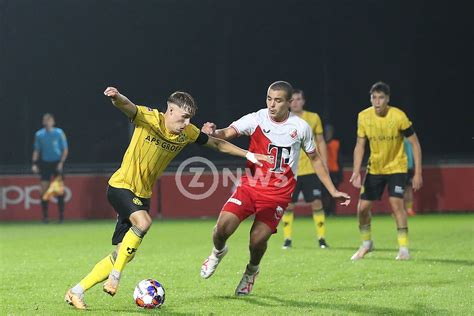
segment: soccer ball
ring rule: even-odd
[[[153,279],[146,279],[139,282],[135,288],[133,296],[136,304],[140,307],[150,309],[155,308],[159,308],[164,303],[165,299],[165,290],[161,284],[157,281]]]

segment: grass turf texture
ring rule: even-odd
[[[473,231],[473,215],[432,215],[418,216],[410,219],[411,261],[401,262],[394,261],[397,251],[395,223],[389,216],[374,217],[372,227],[376,250],[363,260],[354,263],[348,260],[360,244],[356,218],[329,218],[327,240],[331,248],[327,250],[317,249],[312,220],[308,218],[296,218],[294,228],[293,249],[281,250],[282,238],[281,231],[271,238],[267,252],[261,264],[261,271],[251,296],[242,298],[233,297],[233,293],[248,260],[247,244],[250,221],[245,221],[228,243],[230,251],[213,277],[205,281],[199,277],[200,265],[211,249],[210,237],[215,220],[173,221],[155,222],[138,251],[135,260],[127,266],[117,295],[113,298],[103,293],[100,284],[87,292],[86,300],[90,308],[88,315],[103,314],[125,315],[148,313],[185,314],[287,314],[355,314],[368,315],[391,314],[452,314],[467,315],[473,313]],[[115,224],[111,220],[47,225],[17,223],[0,225],[0,264],[1,272],[0,295],[0,315],[62,315],[79,313],[62,301],[68,287],[78,282],[93,266],[96,262],[112,250],[110,239]],[[156,278],[166,288],[166,302],[160,310],[142,310],[135,306],[132,295],[135,284],[146,278]]]

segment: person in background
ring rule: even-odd
[[[415,216],[416,214],[413,208],[413,191],[412,182],[414,174],[414,165],[413,148],[411,144],[406,137],[404,140],[404,148],[407,156],[408,162],[408,167],[407,180],[405,188],[404,197],[405,207],[406,211],[409,216]]]
[[[39,130],[35,133],[34,146],[32,157],[32,172],[36,174],[40,173],[40,186],[41,204],[43,215],[43,222],[48,224],[48,199],[43,199],[44,195],[50,186],[51,176],[55,178],[59,177],[63,178],[63,172],[64,164],[68,155],[68,145],[65,133],[62,129],[55,127],[55,121],[54,116],[50,113],[44,113],[42,121],[44,127]],[[57,200],[59,212],[59,223],[62,223],[64,219],[64,194],[57,195]]]
[[[327,164],[330,174],[330,176],[337,190],[340,183],[342,183],[343,177],[343,173],[342,166],[340,163],[340,143],[339,139],[334,138],[334,127],[329,124],[325,126],[325,136],[327,151]],[[335,215],[336,207],[335,203],[327,189],[323,188],[323,207],[327,215]]]

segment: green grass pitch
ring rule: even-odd
[[[408,262],[394,261],[397,251],[395,223],[390,216],[374,217],[372,228],[376,251],[363,260],[353,263],[349,259],[360,243],[356,219],[347,217],[327,218],[327,240],[331,248],[327,250],[316,248],[313,224],[310,218],[296,218],[294,226],[293,250],[281,250],[282,238],[281,231],[270,240],[269,247],[261,265],[261,272],[250,297],[234,298],[233,293],[248,260],[247,244],[250,221],[245,221],[228,243],[230,251],[212,278],[203,281],[199,275],[200,265],[211,249],[210,237],[215,220],[159,221],[154,223],[137,253],[135,260],[126,267],[118,295],[110,297],[103,293],[100,285],[87,292],[86,299],[90,309],[86,315],[178,314],[305,315],[311,314],[322,315],[423,315],[448,314],[473,315],[474,285],[473,271],[474,255],[474,215],[427,215],[410,218],[410,240],[412,260]],[[110,239],[114,225],[114,221],[92,221],[50,225],[17,223],[13,224],[0,223],[0,315],[71,315],[80,313],[63,302],[63,296],[68,287],[78,282],[96,262],[112,250]],[[157,278],[166,288],[166,302],[160,310],[141,310],[135,306],[132,296],[134,285],[144,278]]]

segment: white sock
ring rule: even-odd
[[[72,293],[75,294],[82,295],[84,294],[84,290],[80,284],[78,284],[74,286],[71,290]]]
[[[372,241],[370,240],[368,241],[363,241],[362,246],[367,249],[370,249],[372,244]]]
[[[122,274],[118,271],[114,269],[113,268],[110,274],[111,275],[115,278],[113,279],[119,280],[120,278],[120,274]]]
[[[220,250],[219,250],[214,247],[213,246],[212,253],[212,254],[218,258],[223,252],[227,246],[226,245]]]

